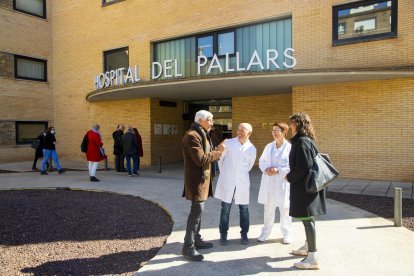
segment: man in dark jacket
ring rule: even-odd
[[[119,125],[116,131],[112,134],[114,141],[114,149],[113,153],[115,157],[114,160],[116,172],[126,172],[124,165],[124,161],[125,157],[123,153],[122,142],[121,140],[122,138],[125,127],[123,125]]]
[[[217,145],[217,150],[213,150],[213,146],[210,138],[208,134],[213,124],[213,116],[209,111],[202,110],[196,113],[194,122],[191,127],[191,129],[187,131],[182,140],[182,147],[184,158],[184,187],[183,196],[192,202],[191,209],[188,219],[182,254],[184,257],[192,261],[202,261],[204,257],[196,249],[205,249],[213,247],[213,244],[205,242],[201,239],[200,231],[201,217],[204,207],[204,203],[210,195],[212,197],[212,186],[211,163],[218,160],[221,156],[224,149],[224,144]]]
[[[126,159],[127,169],[129,177],[130,176],[137,175],[138,165],[138,145],[136,137],[132,127],[128,126],[127,132],[122,136],[122,143],[123,153]],[[133,169],[131,172],[131,157],[133,160]]]

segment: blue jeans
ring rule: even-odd
[[[232,203],[221,202],[221,207],[220,221],[219,229],[221,234],[226,236],[229,228],[229,216],[231,208]],[[247,234],[249,230],[249,214],[248,205],[239,205],[240,220],[241,234]]]
[[[45,171],[46,169],[46,164],[48,161],[51,156],[52,158],[52,159],[55,164],[58,171],[62,169],[61,168],[56,151],[57,150],[53,150],[43,149],[43,158],[41,166],[41,171]]]
[[[136,174],[137,174],[138,168],[138,154],[135,154],[131,155],[127,155],[125,156],[126,160],[127,170],[129,175]],[[133,161],[133,169],[131,173],[131,170],[131,157]]]

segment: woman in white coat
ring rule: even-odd
[[[252,132],[252,126],[246,122],[239,125],[237,132],[237,137],[228,140],[224,142],[226,146],[222,156],[218,162],[220,173],[215,192],[214,197],[221,200],[220,228],[220,245],[227,245],[227,234],[229,227],[229,217],[231,205],[234,197],[235,204],[239,204],[241,235],[241,244],[248,244],[248,239],[247,235],[249,228],[249,213],[248,209],[250,189],[250,183],[249,172],[254,164],[256,157],[256,149],[249,139]]]
[[[292,242],[292,219],[289,215],[289,207],[290,185],[285,178],[290,171],[289,162],[289,155],[291,148],[291,144],[285,139],[289,128],[287,124],[283,123],[275,123],[272,127],[272,134],[275,141],[267,144],[259,160],[259,166],[262,172],[263,172],[258,197],[258,202],[264,205],[264,225],[261,234],[257,240],[262,241],[266,241],[271,233],[275,217],[275,209],[279,206],[280,218],[280,227],[283,237],[283,243],[288,244]]]

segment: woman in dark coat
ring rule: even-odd
[[[300,269],[319,269],[318,260],[316,254],[316,237],[314,216],[326,214],[325,191],[323,190],[317,193],[307,193],[305,187],[305,180],[313,164],[313,157],[317,156],[314,144],[315,136],[315,132],[309,116],[304,113],[296,113],[289,118],[290,122],[290,127],[294,136],[291,140],[292,145],[289,157],[290,171],[287,175],[287,179],[290,183],[290,211],[289,215],[303,222],[305,228],[306,238],[306,244],[297,250],[292,250],[294,255],[308,256],[300,262],[293,264]]]
[[[143,153],[142,138],[137,129],[138,128],[133,128],[134,134],[135,134],[138,146],[138,155],[137,170],[140,170],[140,158],[143,157]],[[137,171],[137,175],[141,175],[138,173]]]
[[[41,132],[36,139],[37,143],[37,147],[35,150],[35,154],[34,161],[32,166],[32,170],[37,170],[36,166],[38,159],[43,157],[44,139],[46,134],[46,130],[45,130]],[[47,161],[47,167],[49,167],[49,163]]]

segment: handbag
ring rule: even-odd
[[[40,145],[40,141],[36,139],[32,142],[31,147],[34,149],[38,149],[39,145]]]
[[[329,155],[325,154],[319,153],[313,141],[311,141],[313,146],[316,151],[316,155],[313,159],[313,164],[305,180],[305,185],[307,193],[316,193],[326,188],[334,179],[338,177],[339,173],[332,164],[329,158]]]

